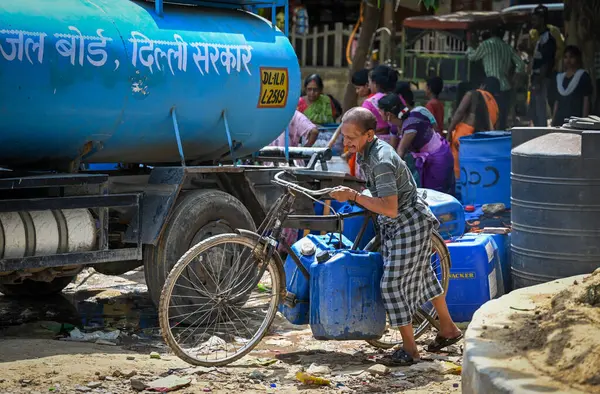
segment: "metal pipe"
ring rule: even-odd
[[[281,159],[285,158],[286,160],[293,159],[309,159],[316,153],[322,154],[324,160],[330,160],[332,156],[332,151],[328,148],[297,147],[288,147],[287,152],[285,148],[279,147],[265,147],[256,153],[256,158],[267,159]]]
[[[185,159],[183,151],[181,139],[177,120],[176,111],[175,107],[171,108],[171,112],[176,139],[179,153],[181,161],[182,167],[185,167]]]

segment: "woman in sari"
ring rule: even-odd
[[[498,79],[494,77],[486,77],[483,84],[478,89],[467,92],[462,99],[452,119],[448,132],[447,138],[450,143],[451,148],[454,159],[454,172],[457,180],[460,176],[459,153],[459,147],[460,143],[459,138],[470,135],[476,132],[494,130],[499,117],[499,109],[494,96],[500,92],[500,83]]]
[[[335,123],[335,119],[339,116],[334,103],[330,96],[323,94],[324,85],[321,77],[317,74],[312,74],[305,79],[304,84],[305,95],[300,98],[298,103],[297,110],[301,112],[312,122],[319,125],[326,124]]]
[[[370,71],[369,78],[370,91],[373,94],[363,102],[362,107],[366,108],[375,116],[377,123],[375,134],[379,139],[388,143],[396,148],[398,144],[397,127],[384,120],[379,110],[378,104],[379,100],[387,94],[393,92],[396,87],[398,75],[396,71],[390,67],[383,65],[379,65]]]
[[[449,194],[454,194],[453,160],[449,145],[434,129],[429,116],[420,109],[415,108],[413,92],[409,89],[404,92],[404,97],[396,94],[390,94],[383,97],[379,100],[378,105],[385,119],[400,128],[400,140],[397,150],[398,155],[404,159],[409,152],[414,161],[421,187],[431,189]]]
[[[305,95],[300,98],[298,103],[297,110],[302,113],[313,123],[317,125],[331,124],[334,123],[341,113],[341,108],[330,95],[323,94],[324,85],[321,77],[317,74],[312,74],[305,79],[304,84]],[[313,146],[316,147],[326,147],[336,130],[329,130],[325,131],[321,130],[316,141]],[[343,148],[342,138],[339,138],[333,147],[334,152],[341,152]]]

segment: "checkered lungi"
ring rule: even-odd
[[[429,209],[421,199],[417,197],[416,201],[400,212],[397,218],[393,219],[383,216],[378,217],[379,228],[382,241],[382,252],[384,263],[384,272],[381,281],[381,289],[383,301],[392,327],[398,327],[412,324],[412,319],[418,308],[435,297],[443,294],[443,289],[434,272],[431,259],[432,251],[431,238],[432,232],[439,224]]]

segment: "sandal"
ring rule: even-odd
[[[419,359],[415,359],[407,352],[404,349],[400,348],[391,355],[390,360],[391,358],[391,363],[396,366],[409,366],[414,364],[419,361],[421,360]]]
[[[427,350],[429,352],[437,352],[446,347],[455,344],[463,338],[463,333],[454,338],[446,338],[438,334],[435,338],[433,342],[428,345]]]

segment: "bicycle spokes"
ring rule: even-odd
[[[272,271],[256,257],[256,248],[234,243],[223,243],[202,251],[191,258],[172,283],[167,315],[171,334],[181,350],[195,360],[208,363],[212,361],[226,360],[244,350],[262,328],[272,308],[272,304],[278,290],[273,287]]]

